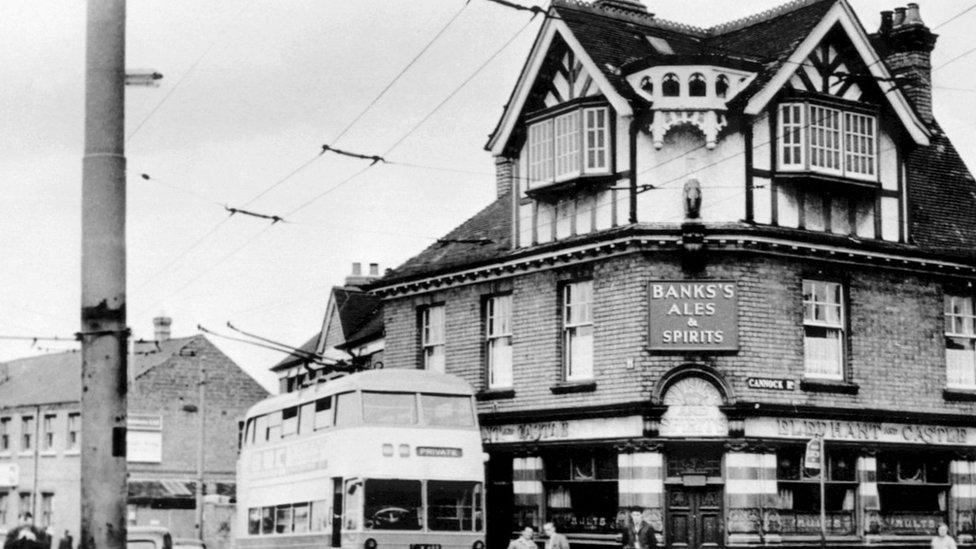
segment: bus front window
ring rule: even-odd
[[[464,481],[436,481],[432,480],[427,482],[428,496],[428,526],[431,530],[452,531],[469,531],[482,529],[481,488],[481,483]]]
[[[422,494],[421,482],[412,480],[398,480],[370,479],[365,482],[364,526],[369,529],[402,530],[419,530],[422,526],[421,520]]]
[[[421,394],[424,421],[427,425],[461,427],[473,427],[475,423],[470,396],[433,395],[429,394]]]
[[[395,393],[373,392],[364,391],[362,395],[363,399],[363,417],[364,423],[371,424],[400,425],[410,425],[416,423],[417,419],[416,408],[416,399],[414,393]]]

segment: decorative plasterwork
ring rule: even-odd
[[[726,115],[713,110],[702,111],[698,110],[668,111],[656,110],[649,129],[655,149],[662,149],[665,136],[670,129],[678,125],[687,124],[698,128],[704,135],[707,149],[712,149],[716,146],[718,133],[727,125]]]

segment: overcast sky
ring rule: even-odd
[[[494,200],[493,160],[483,148],[519,73],[540,21],[483,0],[293,0],[285,3],[200,0],[141,0],[128,4],[127,67],[153,69],[165,75],[158,88],[127,88],[128,228],[128,320],[135,338],[153,338],[152,318],[162,313],[172,317],[174,337],[193,335],[198,324],[227,333],[226,322],[297,347],[319,330],[330,287],[341,283],[355,261],[394,267]],[[81,1],[2,0],[0,8],[0,335],[69,336],[78,330],[80,281],[80,201],[83,134],[85,3]],[[976,52],[935,71],[934,111],[971,167],[976,133]],[[768,0],[644,0],[651,11],[664,18],[706,27],[780,4]],[[976,21],[975,9],[936,30],[941,35],[932,59],[936,67],[976,46],[971,37]],[[266,370],[284,355],[216,338],[210,338],[269,389],[275,384]],[[385,154],[390,161],[445,168],[441,170],[381,164],[336,188],[368,163],[327,155],[310,163],[324,143],[367,154]],[[337,142],[336,137],[450,19],[458,18],[402,78]],[[923,20],[933,28],[971,6],[971,0],[920,1]],[[0,340],[0,361],[73,346]],[[889,2],[851,0],[869,33],[877,29],[880,10],[898,6]],[[390,149],[513,36],[514,40],[409,137]],[[254,217],[228,217],[223,205],[284,217],[289,223],[273,225]],[[271,189],[302,164],[303,170]]]

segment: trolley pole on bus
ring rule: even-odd
[[[122,549],[125,545],[126,474],[125,447],[128,333],[126,323],[124,103],[125,62],[125,0],[87,0],[85,130],[82,191],[81,331],[78,335],[82,345],[81,442],[81,549]]]

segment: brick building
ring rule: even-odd
[[[134,342],[129,364],[127,457],[129,477],[129,524],[158,524],[169,527],[175,537],[197,537],[196,494],[198,451],[204,442],[204,481],[207,505],[204,521],[204,537],[212,547],[229,547],[235,481],[239,423],[248,407],[269,395],[262,387],[202,335],[170,339],[169,318],[157,318],[155,340]],[[19,512],[32,510],[38,524],[50,528],[56,539],[67,528],[77,540],[80,524],[80,431],[81,353],[69,352],[27,358],[0,364],[0,529],[15,526]],[[199,386],[202,379],[204,390],[201,404]],[[205,416],[201,433],[201,415]]]
[[[499,546],[518,526],[552,520],[577,545],[611,545],[628,510],[640,509],[668,547],[812,546],[820,543],[820,471],[824,471],[825,534],[830,546],[925,546],[942,520],[963,545],[973,544],[976,497],[976,342],[973,281],[976,276],[976,183],[931,113],[930,54],[936,41],[914,4],[883,13],[880,30],[869,35],[846,0],[803,0],[709,29],[657,19],[639,0],[554,0],[487,148],[496,159],[498,200],[370,287],[383,300],[386,367],[431,368],[462,376],[476,387],[488,465],[489,546]],[[822,468],[806,468],[803,454],[809,441],[824,440]]]

